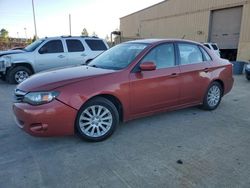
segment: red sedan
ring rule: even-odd
[[[114,131],[119,122],[133,119],[154,114],[160,112],[184,108],[192,106],[200,105],[206,110],[215,110],[221,102],[221,98],[230,91],[233,85],[232,66],[228,61],[220,58],[207,48],[200,44],[191,41],[181,40],[165,40],[149,39],[123,43],[112,48],[99,56],[86,66],[68,68],[41,73],[33,76],[16,87],[15,94],[15,101],[13,105],[13,109],[18,126],[30,134],[36,136],[51,136],[72,135],[77,132],[82,138],[91,141],[100,141],[109,137]]]

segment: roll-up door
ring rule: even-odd
[[[211,19],[210,32],[210,42],[214,42],[217,43],[220,49],[237,49],[238,47],[239,40],[240,36],[240,32],[242,15],[242,7],[234,7],[236,8],[231,8],[212,11]]]

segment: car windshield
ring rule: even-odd
[[[34,51],[34,50],[44,42],[44,40],[40,39],[38,40],[37,40],[26,47],[24,49],[25,51],[30,52]]]
[[[125,44],[120,44],[106,51],[102,54],[90,62],[89,66],[106,69],[119,70],[126,68],[136,57],[140,52],[148,46],[148,44],[134,43],[123,43]]]

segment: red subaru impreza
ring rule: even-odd
[[[86,66],[74,67],[42,73],[33,76],[16,87],[15,94],[15,100],[13,107],[16,122],[19,127],[30,134],[36,136],[51,136],[72,135],[77,132],[82,138],[91,141],[100,141],[109,137],[114,131],[118,123],[164,111],[179,109],[197,105],[201,105],[205,110],[215,110],[221,102],[221,98],[230,91],[233,85],[232,66],[228,61],[220,58],[207,48],[200,44],[191,41],[181,40],[165,40],[149,39],[147,40],[139,40],[120,44],[103,53]]]

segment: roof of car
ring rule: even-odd
[[[100,41],[100,38],[93,36],[94,37],[88,36],[72,36],[68,35],[70,36],[63,36],[51,37],[47,37],[41,38],[45,40],[51,39],[49,40],[54,39],[68,38],[66,39],[70,38],[75,39],[77,38],[77,39],[81,38],[88,39],[95,39],[93,40],[99,39]]]
[[[139,43],[152,44],[164,42],[187,42],[191,43],[200,44],[200,43],[193,41],[189,40],[179,39],[169,38],[171,39],[142,39],[131,41],[125,42],[128,43]]]

